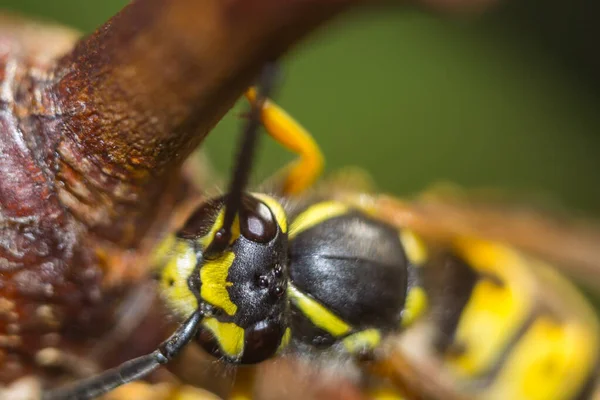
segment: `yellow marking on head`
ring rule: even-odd
[[[326,201],[311,206],[296,217],[291,224],[289,237],[292,239],[300,233],[317,225],[327,220],[344,214],[349,211],[349,207],[344,203],[333,201]]]
[[[281,204],[274,198],[265,194],[259,193],[253,193],[251,194],[260,200],[267,205],[273,214],[280,228],[283,233],[287,233],[288,226],[286,213]]]
[[[233,316],[237,310],[237,305],[231,301],[227,288],[234,284],[227,281],[229,270],[236,256],[232,252],[228,252],[218,258],[213,260],[206,260],[200,269],[201,288],[200,293],[202,299],[213,306],[223,309],[228,315]]]
[[[327,332],[333,336],[338,337],[347,334],[351,331],[351,327],[346,323],[322,305],[315,300],[300,291],[293,285],[289,284],[287,292],[291,302],[316,326]]]
[[[208,233],[204,236],[198,239],[198,241],[201,245],[203,249],[206,249],[212,242],[217,231],[222,228],[225,212],[225,207],[222,207],[214,221],[213,225]],[[237,215],[236,216],[231,227],[231,238],[230,243],[233,243],[240,235],[239,223],[239,219]]]
[[[208,329],[213,334],[217,341],[222,352],[227,356],[233,358],[240,358],[244,349],[244,329],[233,323],[227,323],[218,321],[216,318],[209,317],[202,320],[202,325]]]
[[[402,317],[401,326],[406,327],[410,325],[421,316],[423,315],[426,310],[428,306],[428,298],[427,294],[423,288],[418,286],[413,286],[409,291],[406,298],[405,307],[402,313]]]
[[[582,326],[574,323],[561,324],[547,316],[541,315],[533,323],[511,352],[499,375],[488,390],[489,394],[486,398],[495,399],[559,400],[573,399],[579,391],[594,367],[597,352],[590,350],[590,344],[598,339]]]
[[[183,317],[189,316],[197,309],[198,305],[196,297],[189,288],[187,280],[194,271],[197,261],[195,253],[191,242],[183,239],[176,239],[174,237],[165,239],[168,242],[162,250],[161,258],[164,263],[159,273],[160,278],[159,283],[162,295],[169,306],[178,314]],[[167,244],[171,246],[167,251]]]
[[[458,354],[448,354],[447,361],[459,376],[472,377],[480,376],[490,371],[514,336],[521,328],[532,311],[533,305],[533,293],[535,282],[527,262],[521,255],[510,249],[498,244],[477,240],[460,240],[455,243],[455,248],[458,252],[476,272],[481,273],[481,279],[475,284],[470,297],[461,314],[454,339],[464,347],[465,351]],[[484,276],[493,276],[501,281],[502,286]]]
[[[424,264],[427,260],[428,256],[426,247],[424,243],[421,238],[412,231],[407,229],[401,229],[399,237],[401,242],[403,246],[407,256],[410,262],[416,266],[420,266]]]
[[[291,329],[288,327],[287,327],[281,340],[281,342],[278,348],[277,353],[281,352],[283,350],[289,345],[291,338]]]
[[[367,329],[348,336],[343,339],[342,342],[347,351],[351,354],[357,354],[366,351],[370,351],[376,348],[381,342],[381,334],[379,330],[375,329]]]

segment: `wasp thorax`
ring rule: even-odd
[[[222,197],[208,201],[198,208],[179,233],[180,237],[194,242],[197,247],[198,265],[197,271],[198,284],[198,295],[200,302],[209,307],[212,312],[203,319],[196,341],[212,355],[236,363],[254,363],[262,361],[274,355],[280,346],[287,327],[286,312],[286,291],[288,279],[287,266],[287,223],[280,205],[271,197],[245,194],[232,228],[229,243],[218,253],[204,257],[204,251],[209,248],[222,226],[226,199]]]

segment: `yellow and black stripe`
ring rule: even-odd
[[[427,296],[420,284],[420,265],[427,260],[427,251],[421,240],[411,231],[400,231],[371,217],[368,213],[339,201],[321,201],[308,205],[294,214],[290,228],[290,283],[288,290],[292,310],[291,314],[292,336],[297,340],[313,347],[322,349],[338,344],[347,352],[353,354],[363,354],[372,350],[379,345],[384,334],[398,330],[408,325],[422,314],[427,306]]]
[[[589,306],[571,284],[547,266],[500,244],[471,239],[461,239],[455,241],[453,254],[436,259],[435,263],[451,265],[451,269],[446,275],[438,268],[438,284],[427,287],[431,293],[437,293],[433,307],[439,335],[435,346],[446,369],[465,391],[484,399],[571,400],[587,398],[598,368],[599,342],[597,319]],[[440,279],[450,275],[454,279]]]

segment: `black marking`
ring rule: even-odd
[[[465,261],[450,253],[444,253],[432,258],[424,269],[423,282],[425,289],[430,297],[431,314],[438,332],[434,345],[437,351],[442,354],[448,351],[455,338],[455,333],[463,310],[470,298],[474,287],[478,279],[478,275]]]
[[[290,311],[292,334],[295,340],[308,344],[317,349],[325,349],[330,347],[338,341],[333,335],[313,324],[311,320],[304,315],[298,308],[291,304]]]
[[[407,287],[409,290],[414,287],[422,287],[423,283],[421,273],[422,266],[416,266],[409,262],[407,269],[408,274],[407,283]]]
[[[225,357],[222,352],[220,347],[219,342],[215,336],[212,331],[203,327],[200,327],[197,332],[195,340],[206,352],[216,358]]]
[[[284,312],[286,299],[274,294],[281,289],[285,289],[287,285],[287,274],[282,270],[277,277],[275,265],[287,265],[287,236],[278,229],[275,237],[269,243],[258,243],[241,236],[233,243],[231,250],[236,256],[229,270],[227,281],[235,283],[227,288],[231,301],[239,307],[233,320],[236,324],[244,328],[254,324],[263,319],[280,315]]]
[[[205,303],[200,294],[201,290],[200,269],[204,261],[201,248],[198,242],[194,240],[194,247],[196,259],[196,264],[190,275],[187,280],[188,287],[195,297],[199,306]]]
[[[430,297],[430,309],[438,329],[438,336],[436,340],[435,347],[439,353],[451,353],[456,355],[466,351],[465,344],[456,342],[455,337],[456,330],[464,308],[471,298],[472,292],[478,281],[485,280],[498,287],[503,287],[507,284],[499,277],[491,273],[476,271],[464,260],[453,253],[445,252],[432,258],[424,269],[424,286]]]
[[[213,199],[208,200],[195,209],[195,210],[187,220],[182,228],[177,232],[176,236],[180,238],[189,240],[195,242],[197,239],[207,235],[211,231],[220,212],[224,205],[225,197],[221,196]]]
[[[368,327],[375,327],[390,330],[397,328],[401,312],[404,307],[407,285],[407,259],[396,229],[381,222],[377,221],[358,211],[352,212],[326,220],[298,234],[290,244],[290,273],[292,282],[298,289],[312,297],[348,324],[360,329]]]
[[[511,355],[514,348],[529,330],[537,318],[542,314],[541,309],[534,309],[505,346],[501,354],[493,365],[491,369],[487,371],[480,381],[480,384],[486,386],[492,383],[499,374]]]

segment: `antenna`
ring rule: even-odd
[[[241,205],[243,194],[248,184],[255,153],[259,138],[259,131],[261,124],[261,114],[264,103],[272,94],[278,76],[279,68],[274,62],[267,64],[262,68],[258,83],[256,101],[252,103],[250,112],[240,140],[235,164],[225,202],[225,213],[222,227],[216,232],[211,244],[205,252],[204,257],[209,257],[221,253],[228,245],[231,238],[231,228]]]

